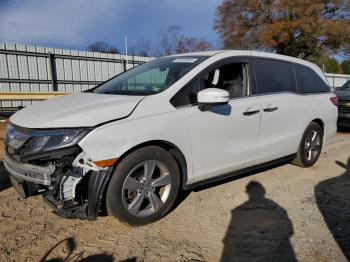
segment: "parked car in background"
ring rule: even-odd
[[[338,99],[338,126],[343,127],[350,127],[350,80],[343,85],[343,86],[336,89],[335,94],[337,95]]]
[[[11,116],[5,143],[4,163],[14,186],[23,197],[41,194],[60,216],[95,219],[102,207],[106,206],[107,212],[130,224],[146,224],[160,219],[171,209],[180,189],[189,189],[283,161],[289,161],[302,167],[310,167],[318,160],[323,146],[337,133],[337,97],[331,92],[324,74],[316,65],[299,59],[268,53],[249,51],[212,51],[163,57],[156,59],[125,72],[84,93],[70,95],[46,101],[23,109]]]

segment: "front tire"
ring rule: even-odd
[[[134,225],[144,225],[155,221],[165,216],[173,205],[177,197],[180,185],[180,174],[178,166],[175,160],[167,151],[160,147],[156,146],[149,146],[137,150],[128,155],[118,164],[107,189],[106,202],[108,213],[118,218],[122,221]]]
[[[302,167],[310,167],[315,164],[319,157],[322,150],[323,142],[323,131],[320,125],[315,122],[311,122],[305,131],[302,138],[298,149],[296,158],[292,162],[292,164]]]

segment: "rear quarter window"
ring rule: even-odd
[[[306,66],[298,64],[295,64],[295,69],[298,85],[299,92],[303,94],[311,93],[330,92],[330,88],[321,78],[314,70]]]
[[[265,94],[283,92],[291,92],[296,93],[296,83],[292,64],[287,62],[276,60],[258,58],[254,60],[254,65],[256,73],[257,83],[257,89],[255,92],[258,94]]]

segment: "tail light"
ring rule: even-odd
[[[330,100],[335,106],[338,106],[338,98],[336,95],[335,97],[331,97]]]

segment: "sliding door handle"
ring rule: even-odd
[[[249,116],[257,114],[261,111],[259,110],[251,110],[243,112],[244,117],[245,116]]]
[[[266,107],[268,108],[264,108],[263,111],[266,112],[272,112],[278,110],[278,107]]]

